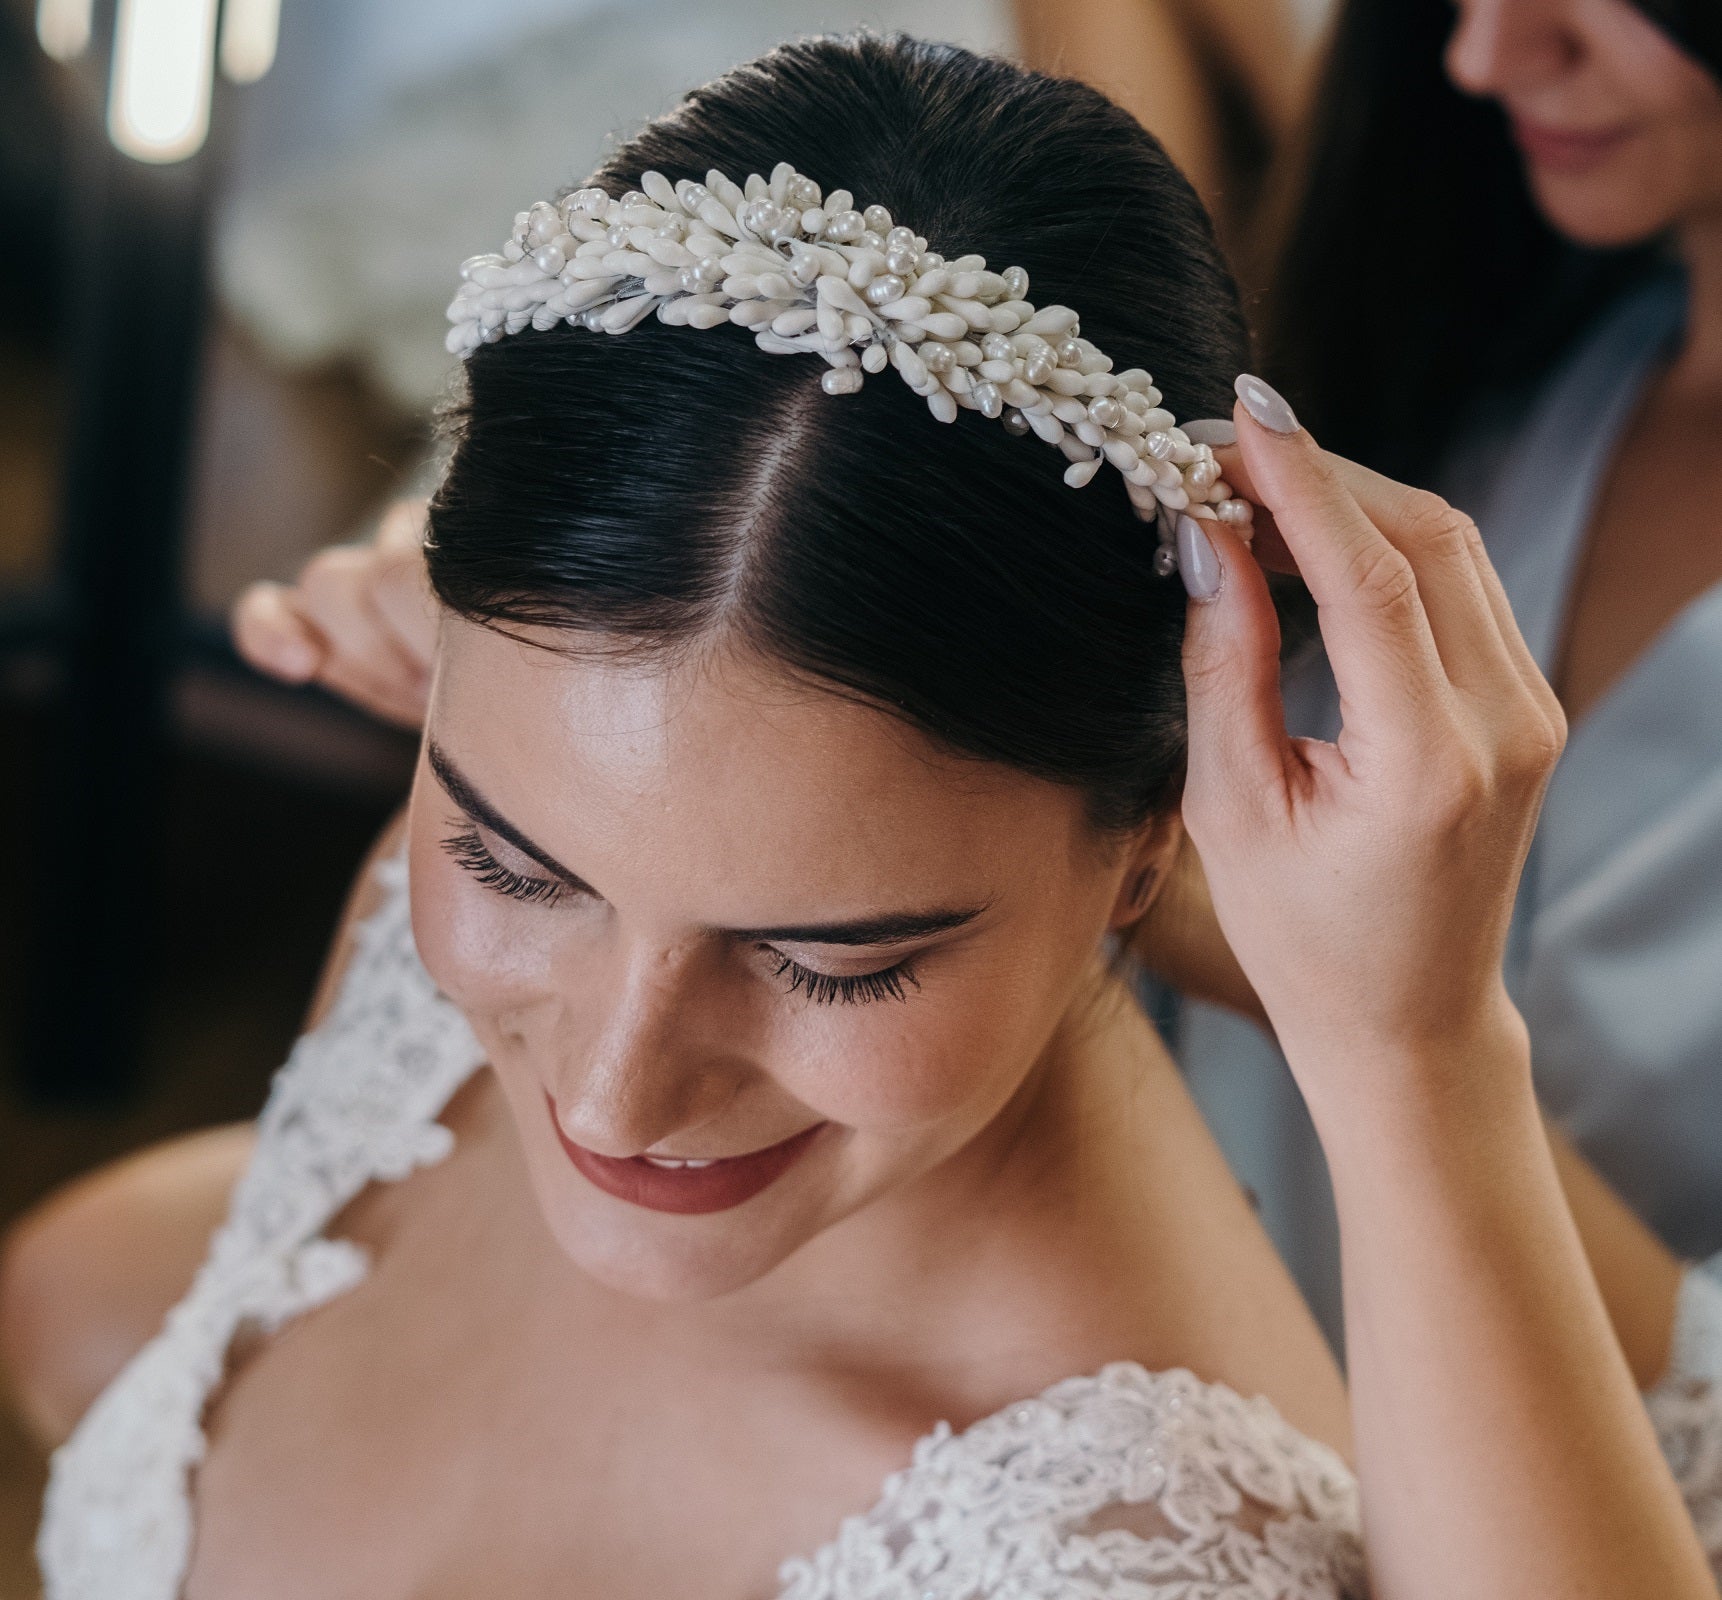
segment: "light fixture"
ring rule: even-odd
[[[281,0],[152,0],[117,0],[107,113],[108,132],[117,149],[139,160],[159,164],[185,160],[202,146],[208,134],[215,62],[218,6],[220,13],[219,61],[223,74],[234,83],[252,83],[268,73],[276,54]],[[37,0],[36,31],[43,51],[58,61],[71,61],[89,50],[94,29],[94,0]]]
[[[117,148],[140,160],[162,163],[185,159],[201,147],[208,133],[215,38],[216,0],[119,0],[108,110],[108,131]]]
[[[254,82],[267,73],[275,58],[279,23],[280,0],[226,0],[222,13],[219,55],[222,71],[229,80],[239,85]]]
[[[81,55],[89,46],[92,27],[92,0],[37,0],[36,31],[41,48],[51,57],[60,61],[70,61]]]

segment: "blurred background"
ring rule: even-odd
[[[290,577],[317,547],[364,536],[389,500],[427,481],[430,418],[451,377],[441,320],[459,260],[500,240],[518,206],[583,177],[609,137],[670,106],[681,92],[787,36],[867,25],[958,41],[1089,79],[1135,110],[1193,175],[1230,239],[1242,237],[1279,144],[1295,119],[1325,0],[897,0],[869,5],[773,0],[0,0],[0,839],[0,1225],[63,1178],[155,1137],[254,1113],[293,1036],[352,869],[405,788],[413,740],[322,695],[259,680],[233,654],[223,617],[247,582]],[[0,1600],[36,1593],[29,1553],[41,1465],[0,1413]]]

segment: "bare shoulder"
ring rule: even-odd
[[[0,1237],[0,1375],[30,1430],[45,1444],[58,1444],[132,1355],[158,1331],[166,1314],[185,1294],[256,1145],[255,1126],[245,1123],[215,1128],[160,1143],[101,1167],[48,1196]],[[315,1027],[339,990],[354,948],[356,926],[378,908],[384,894],[373,867],[398,851],[404,832],[404,813],[385,830],[357,875],[308,1014],[307,1027]]]
[[[56,1192],[24,1216],[0,1242],[0,1366],[27,1425],[45,1444],[56,1444],[68,1434],[88,1405],[147,1340],[188,1287],[255,1144],[252,1123],[219,1127],[161,1143],[92,1172]]]

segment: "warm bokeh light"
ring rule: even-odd
[[[170,163],[191,156],[204,142],[209,124],[217,0],[120,0],[108,116],[109,133],[118,148],[139,160]]]
[[[37,0],[36,29],[39,42],[45,53],[56,60],[69,61],[81,55],[89,46],[92,28],[92,0]]]
[[[227,0],[222,13],[219,58],[223,73],[231,81],[242,84],[256,81],[267,73],[275,59],[281,0]]]

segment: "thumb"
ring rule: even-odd
[[[1246,545],[1225,523],[1182,515],[1178,519],[1179,566],[1192,593],[1182,655],[1188,711],[1188,767],[1186,816],[1225,796],[1254,795],[1283,782],[1288,745],[1280,687],[1280,628],[1266,580]]]

